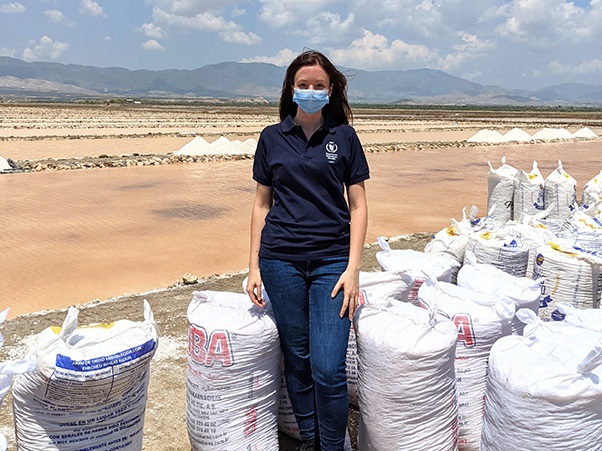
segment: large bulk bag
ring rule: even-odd
[[[520,222],[523,214],[533,215],[544,209],[544,185],[545,181],[537,166],[537,162],[534,161],[530,173],[523,170],[518,172],[514,180],[514,219]]]
[[[464,287],[482,293],[488,297],[508,299],[514,303],[516,309],[527,308],[538,314],[545,278],[534,279],[514,276],[490,264],[477,263],[473,255],[467,254],[466,264],[459,270],[457,281],[458,286]],[[521,335],[524,325],[515,317],[512,322],[512,333]]]
[[[534,273],[534,277],[538,278],[543,277],[545,279],[539,313],[542,318],[549,318],[554,310],[557,303],[562,302],[568,303],[578,308],[599,308],[602,286],[601,259],[578,250],[564,247],[557,243],[551,243],[538,248]]]
[[[119,320],[109,324],[104,323],[78,327],[78,310],[73,307],[69,308],[62,327],[49,327],[39,334],[29,352],[30,358],[38,363],[34,371],[16,377],[13,386],[13,406],[17,446],[20,451],[71,450],[142,450],[143,432],[151,360],[157,347],[158,339],[155,323],[149,304],[144,300],[144,321]]]
[[[189,326],[189,348],[187,370],[187,383],[186,422],[192,449],[205,451],[231,449],[266,451],[279,449],[277,420],[281,365],[281,354],[277,329],[269,305],[262,309],[254,305],[246,294],[214,291],[195,291],[188,307],[187,315]]]
[[[564,169],[561,161],[559,159],[558,166],[544,181],[544,204],[545,208],[551,207],[548,217],[548,219],[561,222],[569,216],[577,208],[576,191],[576,187],[577,183],[575,179],[568,174]]]
[[[420,305],[426,308],[437,308],[439,313],[444,315],[453,321],[458,330],[458,334],[455,358],[456,385],[458,396],[458,446],[460,450],[471,451],[479,451],[486,379],[488,371],[488,360],[491,347],[499,338],[512,334],[512,324],[515,314],[515,306],[511,300],[483,294],[470,289],[443,282],[437,282],[428,280],[420,287],[418,295]]]
[[[512,335],[502,338],[493,345],[490,355],[481,444],[481,451],[535,450],[558,451],[570,451],[599,450],[602,442],[602,387],[599,382],[602,377],[602,348],[599,344],[595,345],[581,343],[582,352],[580,356],[560,343]]]
[[[524,277],[527,271],[529,256],[529,247],[519,236],[505,233],[501,230],[496,231],[487,231],[480,233],[474,233],[469,237],[466,249],[466,254],[470,253],[474,255],[478,263],[491,264],[512,275],[520,277]]]
[[[590,216],[596,216],[602,209],[602,170],[600,173],[587,182],[583,187],[581,204],[580,205],[580,209]]]
[[[566,218],[558,235],[559,240],[561,240],[565,246],[574,247],[582,250],[588,253],[602,255],[602,221],[595,217],[590,216],[582,211],[576,211],[570,216]]]
[[[488,160],[489,169],[488,174],[488,192],[487,205],[488,211],[495,207],[492,217],[500,226],[514,218],[514,209],[513,205],[514,189],[514,180],[519,170],[507,164],[505,155],[502,159],[502,165],[495,170]]]
[[[441,254],[431,254],[410,249],[392,249],[388,243],[384,238],[379,236],[377,239],[382,250],[376,253],[376,258],[381,267],[384,271],[404,273],[411,277],[413,281],[408,294],[408,300],[412,301],[416,299],[418,289],[423,282],[429,278],[447,282],[451,282],[453,278],[453,267],[460,265],[454,259],[449,256]]]
[[[360,417],[358,435],[358,448],[364,451],[402,450],[407,451],[417,451],[432,450],[445,451],[457,449],[457,401],[455,385],[454,359],[457,336],[457,329],[451,321],[437,314],[435,310],[428,311],[408,303],[399,302],[388,306],[368,304],[361,306],[354,317],[354,323],[357,336],[359,380],[358,384]]]

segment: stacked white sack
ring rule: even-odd
[[[599,365],[602,360],[602,346],[580,343],[585,354],[576,354],[563,346],[563,342],[552,342],[513,335],[501,338],[493,345],[490,355],[485,408],[481,441],[481,451],[532,450],[561,451],[599,450],[602,442],[602,386],[598,382],[602,377],[602,370]]]
[[[379,237],[376,238],[382,250],[376,253],[376,258],[382,269],[386,271],[404,273],[412,278],[412,283],[408,295],[408,300],[412,301],[416,300],[418,290],[421,284],[428,278],[446,282],[451,282],[453,277],[453,272],[452,268],[459,265],[451,256],[444,254],[433,254],[407,249],[392,249],[384,237]]]
[[[457,285],[481,293],[488,298],[499,298],[512,300],[516,310],[523,308],[530,309],[537,315],[540,304],[541,294],[545,282],[543,278],[535,280],[527,277],[519,277],[511,275],[492,265],[476,263],[474,256],[468,254],[465,265],[459,271]],[[522,335],[524,324],[514,317],[511,324],[513,334]]]
[[[110,324],[95,324],[78,328],[78,309],[69,308],[62,327],[49,327],[39,334],[28,355],[38,363],[35,371],[17,376],[13,385],[13,405],[17,446],[20,451],[83,450],[107,450],[118,449],[128,451],[141,450],[151,360],[157,347],[158,339],[155,323],[149,304],[144,300],[144,321],[119,320]]]
[[[0,407],[4,398],[4,397],[11,387],[12,382],[15,375],[21,374],[33,371],[36,366],[36,361],[27,359],[0,362]],[[8,444],[7,440],[2,433],[0,435],[0,451],[6,451]],[[6,320],[10,309],[8,308],[0,312],[0,325]],[[4,337],[0,331],[0,350],[3,346],[4,342]]]
[[[565,220],[562,225],[562,229],[558,233],[559,240],[566,246],[576,248],[592,254],[602,256],[602,222],[595,217],[590,216],[582,211],[578,210]]]
[[[429,309],[437,308],[439,313],[452,320],[458,329],[458,334],[455,358],[456,385],[458,396],[458,446],[460,450],[471,451],[478,451],[479,449],[489,353],[492,345],[500,338],[513,332],[512,324],[515,314],[515,306],[512,300],[486,295],[470,289],[443,282],[436,282],[428,280],[421,286],[418,294],[420,306]]]
[[[457,274],[463,264],[468,238],[471,234],[484,228],[495,227],[492,217],[488,216],[484,218],[476,218],[478,211],[477,207],[473,205],[470,210],[470,220],[467,215],[466,208],[462,208],[462,221],[458,221],[452,218],[451,225],[435,234],[430,242],[426,244],[424,252],[431,254],[442,254],[452,258],[452,283],[456,283]]]
[[[514,218],[513,210],[514,184],[514,180],[519,170],[507,164],[505,155],[502,159],[502,165],[495,170],[488,160],[489,169],[488,176],[488,196],[487,200],[488,212],[495,206],[495,209],[492,214],[493,219],[501,226]]]
[[[591,216],[597,216],[602,210],[602,171],[597,175],[595,176],[584,185],[582,193],[582,199],[580,207],[584,212]]]
[[[367,304],[360,307],[354,318],[358,346],[359,390],[359,406],[360,416],[358,436],[358,448],[367,451],[399,450],[410,451],[436,450],[440,451],[457,450],[457,405],[454,366],[457,329],[451,321],[438,315],[436,311],[427,311],[408,303],[399,302],[390,306]]]
[[[575,179],[568,174],[564,169],[559,159],[557,168],[551,172],[544,182],[544,205],[546,209],[550,208],[548,219],[560,222],[564,221],[569,215],[577,209],[576,190],[577,183]]]
[[[277,329],[269,305],[262,309],[253,305],[246,294],[214,291],[196,291],[188,307],[187,316],[189,324],[189,352],[187,370],[187,392],[186,415],[188,433],[192,449],[207,451],[229,449],[278,450],[278,430],[277,421],[281,363],[281,354]]]
[[[561,302],[557,304],[557,309],[552,314],[552,319],[559,321],[563,321],[571,325],[584,328],[599,332],[602,332],[602,309],[578,309],[569,304]]]
[[[566,302],[578,308],[599,308],[602,285],[602,276],[601,271],[602,259],[570,248],[566,248],[556,243],[550,243],[539,248],[534,271],[534,278],[545,278],[539,314],[543,318],[549,319],[558,302]]]
[[[466,254],[471,253],[475,255],[477,263],[482,263],[491,264],[512,275],[522,277],[526,275],[529,258],[529,247],[520,237],[507,233],[502,228],[495,231],[488,231],[473,234],[469,237],[466,249]]]
[[[534,161],[530,173],[523,170],[518,172],[514,179],[514,188],[513,205],[514,219],[520,222],[523,214],[533,215],[540,211],[544,210],[544,185],[545,181],[537,166],[537,162]]]
[[[409,275],[402,273],[395,273],[387,271],[375,272],[365,272],[361,271],[359,277],[360,289],[359,302],[360,306],[366,303],[387,305],[396,302],[407,302],[410,287],[413,281]],[[352,323],[350,330],[346,358],[347,385],[348,385],[349,400],[351,404],[358,407],[358,392],[357,347],[355,329]]]

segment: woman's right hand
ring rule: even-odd
[[[253,303],[257,306],[261,308],[265,307],[266,303],[264,297],[263,299],[263,294],[261,276],[259,270],[255,269],[256,270],[250,270],[247,281],[246,291],[250,298]]]

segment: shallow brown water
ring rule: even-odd
[[[179,281],[184,273],[189,272],[200,277],[243,270],[247,264],[249,212],[254,193],[250,160],[179,165],[0,175],[0,293],[0,309],[11,307],[11,316],[42,310],[62,308],[92,300],[162,288]],[[579,188],[602,169],[602,141],[567,143],[510,145],[368,154],[372,177],[367,183],[370,216],[367,242],[375,242],[377,235],[392,236],[416,232],[434,232],[448,225],[451,217],[460,219],[462,208],[475,203],[484,214],[486,208],[488,159],[497,168],[503,155],[516,168],[530,170],[533,160],[537,160],[545,178],[562,159],[565,168],[579,183]]]

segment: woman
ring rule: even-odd
[[[345,363],[350,324],[358,302],[360,265],[367,225],[367,206],[364,183],[369,177],[369,169],[358,137],[349,124],[351,112],[346,95],[347,82],[344,75],[320,52],[308,51],[298,56],[287,68],[279,105],[281,123],[266,127],[260,135],[254,161],[253,177],[257,184],[251,218],[249,274],[246,290],[255,306],[263,307],[262,283],[271,302],[283,350],[285,376],[290,399],[303,441],[299,449],[343,450],[349,409]]]

